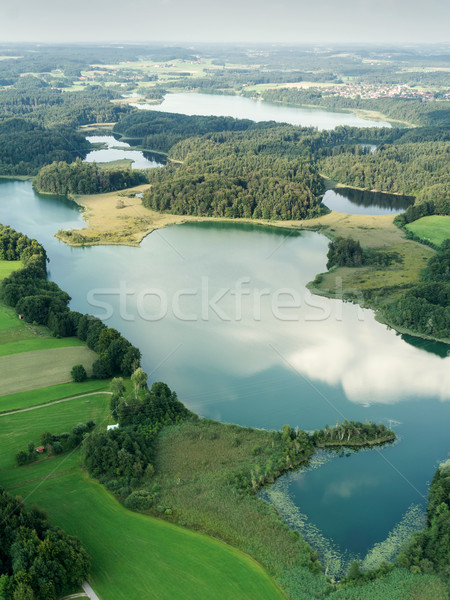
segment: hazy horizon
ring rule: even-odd
[[[68,4],[55,0],[23,0],[19,5],[3,7],[0,11],[0,42],[7,43],[31,42],[42,43],[110,42],[123,43],[179,43],[298,44],[350,44],[391,45],[447,43],[448,37],[448,24],[450,16],[450,3],[443,0],[430,0],[426,6],[418,0],[342,0],[338,3],[332,0],[322,0],[312,3],[301,0],[280,0],[276,3],[265,0],[228,0],[227,4],[201,0],[193,0],[189,3],[179,0],[135,1],[125,10],[117,0],[81,0],[76,4]]]

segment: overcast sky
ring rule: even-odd
[[[79,41],[112,41],[253,42],[324,43],[329,42],[414,43],[447,41],[450,18],[450,0],[222,0],[103,0],[21,0],[17,2],[0,0],[0,41],[40,41],[44,42]]]

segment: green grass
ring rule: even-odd
[[[19,319],[14,309],[0,302],[0,357],[30,351],[81,346],[86,345],[82,341],[75,337],[62,338],[58,339],[50,335],[49,331],[46,327],[27,323]]]
[[[0,416],[1,438],[2,449],[0,455],[0,470],[15,466],[15,455],[21,450],[26,450],[29,442],[37,443],[41,434],[46,431],[54,433],[62,433],[70,430],[78,423],[94,420],[97,425],[102,424],[104,428],[109,420],[109,405],[110,399],[109,395],[100,394],[83,398],[75,399],[55,405],[51,405],[21,413],[9,415],[5,414]],[[52,463],[55,459],[45,459]],[[3,477],[0,473],[0,482]]]
[[[159,487],[157,504],[172,510],[178,522],[223,540],[253,556],[277,578],[294,569],[309,575],[307,564],[310,558],[309,549],[303,541],[299,541],[281,520],[272,506],[253,495],[237,493],[236,487],[230,484],[239,473],[249,474],[258,470],[263,474],[270,460],[275,465],[283,455],[282,443],[274,441],[273,433],[262,430],[250,429],[208,421],[186,422],[178,426],[165,428],[160,435],[155,459],[156,481]],[[318,575],[318,585],[328,587],[324,577]]]
[[[24,467],[14,467],[14,455],[31,441],[37,442],[42,431],[61,432],[72,428],[75,424],[92,419],[104,427],[108,420],[109,396],[99,395],[89,397],[89,403],[79,399],[14,415],[0,416],[2,439],[0,458],[0,483],[15,495],[21,495],[27,504],[34,504],[46,510],[51,521],[69,533],[79,537],[92,558],[90,582],[101,598],[107,600],[131,600],[150,597],[161,599],[184,598],[242,600],[248,599],[277,600],[285,597],[260,565],[244,554],[218,541],[157,519],[128,511],[121,505],[97,482],[89,478],[80,467],[80,450],[54,458],[45,458]]]
[[[17,340],[19,336],[15,335],[15,341],[9,342],[5,340],[7,334],[12,334],[8,330],[4,330],[5,335],[2,336],[0,331],[0,357],[10,355],[26,352],[40,350],[56,349],[72,347],[81,347],[85,346],[84,342],[75,337],[61,338],[57,339],[51,337],[43,339],[35,336],[27,339]]]
[[[12,261],[0,260],[0,281],[9,276],[13,272],[23,267],[23,263],[20,261]]]
[[[2,396],[0,398],[0,413],[27,408],[55,401],[74,396],[101,390],[109,391],[109,381],[99,380],[89,380],[79,383],[70,382],[36,389]]]
[[[445,239],[450,238],[450,216],[442,216],[434,215],[424,217],[406,225],[407,229],[420,238],[429,241],[439,247]]]
[[[46,480],[38,487],[38,482],[32,481],[14,489],[14,493],[19,494],[46,510],[51,521],[69,533],[79,537],[92,558],[90,583],[101,598],[107,600],[138,600],[146,598],[170,599],[183,598],[212,600],[279,599],[284,597],[263,569],[249,557],[220,542],[154,518],[131,512],[125,509],[98,483],[88,478],[77,468]]]
[[[83,364],[88,374],[92,371],[92,365],[98,355],[85,346],[74,346],[76,347],[56,348],[24,352],[0,357],[0,372],[2,372],[2,385],[0,394],[5,395],[71,381],[71,368],[76,364]]]

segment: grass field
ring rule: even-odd
[[[12,261],[0,260],[0,281],[6,277],[7,277],[13,272],[23,267],[23,263],[20,261]]]
[[[71,368],[76,364],[83,364],[88,374],[92,372],[92,365],[96,358],[96,354],[85,346],[77,346],[75,347],[57,348],[24,352],[0,357],[0,370],[3,374],[2,381],[1,394],[4,395],[71,381]]]
[[[99,380],[88,380],[80,383],[65,383],[7,395],[0,396],[0,413],[14,410],[18,410],[56,401],[77,395],[98,391],[109,390],[109,381]]]
[[[41,350],[79,346],[84,346],[83,342],[75,337],[57,339],[51,335],[46,327],[31,324],[19,319],[14,309],[0,302],[0,357],[13,354],[37,350]]]
[[[53,349],[72,347],[83,347],[84,343],[77,338],[73,337],[59,339],[50,337],[42,339],[38,337],[34,337],[26,339],[16,339],[25,331],[23,330],[18,334],[20,335],[13,336],[11,331],[5,332],[0,331],[0,357],[3,356],[31,351]],[[15,337],[15,341],[7,341],[8,337]]]
[[[90,582],[102,600],[131,600],[143,598],[173,599],[182,598],[248,600],[259,599],[276,600],[284,597],[265,571],[253,559],[220,542],[160,520],[128,511],[117,502],[101,485],[89,478],[80,467],[81,456],[79,450],[54,458],[47,458],[21,468],[14,466],[14,455],[31,441],[37,442],[42,431],[62,432],[71,429],[75,424],[92,419],[104,428],[108,421],[109,396],[97,395],[89,397],[89,404],[83,398],[18,414],[1,416],[0,483],[12,493],[21,495],[27,504],[35,504],[47,511],[50,520],[70,533],[79,537],[92,558]]]
[[[51,521],[80,538],[92,558],[90,583],[102,600],[135,600],[150,598],[171,600],[177,598],[213,600],[280,599],[284,597],[266,573],[255,561],[226,545],[202,535],[186,530],[156,519],[128,511],[117,502],[100,484],[90,479],[77,468],[68,472],[63,470],[59,476],[46,480],[38,488],[36,480],[14,488],[15,493],[19,493],[46,510]]]
[[[407,229],[420,238],[429,241],[438,246],[440,246],[444,240],[450,238],[450,216],[445,216],[433,215],[424,217],[406,225]]]
[[[104,429],[109,421],[109,405],[110,399],[109,395],[98,394],[92,396],[75,399],[56,405],[51,405],[26,412],[10,415],[6,414],[0,417],[2,448],[0,455],[0,470],[10,467],[14,467],[16,453],[21,450],[26,450],[28,443],[32,441],[37,444],[41,433],[48,431],[55,433],[61,433],[69,431],[78,423],[93,420],[97,425],[102,424]],[[53,463],[55,459],[45,459]]]

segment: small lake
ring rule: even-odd
[[[312,469],[288,474],[264,491],[290,525],[299,529],[318,551],[330,575],[339,574],[353,557],[383,556],[399,547],[406,534],[422,525],[428,485],[439,462],[448,458],[448,425],[450,418],[450,360],[443,344],[408,344],[403,338],[376,321],[372,312],[349,303],[313,296],[304,286],[325,268],[328,239],[316,232],[299,232],[247,224],[219,223],[187,224],[156,231],[143,240],[141,248],[118,246],[71,248],[53,237],[59,228],[78,228],[85,225],[75,204],[65,200],[36,194],[29,182],[0,180],[0,221],[37,239],[48,250],[50,277],[72,296],[71,308],[99,316],[141,349],[149,382],[165,381],[189,408],[205,417],[252,427],[280,428],[287,423],[310,431],[345,419],[372,420],[394,426],[399,438],[395,445],[342,457],[316,455]]]
[[[121,160],[132,160],[131,169],[145,169],[158,167],[163,165],[163,155],[159,155],[147,152],[126,149],[131,147],[129,144],[116,139],[113,135],[106,135],[104,136],[87,136],[86,139],[93,144],[102,144],[107,147],[89,152],[83,162],[92,162],[103,163]]]
[[[165,96],[161,104],[154,104],[132,103],[134,107],[144,110],[152,110],[190,115],[219,116],[228,116],[240,119],[250,119],[257,122],[264,121],[272,121],[294,125],[316,127],[321,130],[333,129],[339,125],[357,127],[390,127],[390,123],[363,119],[350,112],[334,112],[321,109],[293,107],[237,96],[190,93],[173,93]]]
[[[397,214],[403,212],[414,202],[414,198],[405,196],[362,190],[351,188],[341,187],[327,190],[322,200],[323,204],[332,210],[337,212],[351,214],[381,215],[392,214]]]

